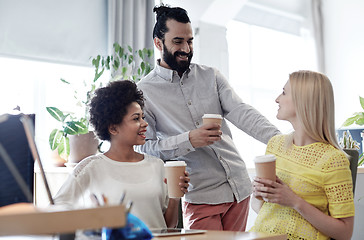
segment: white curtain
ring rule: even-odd
[[[104,55],[111,52],[113,43],[117,42],[122,45],[130,45],[134,49],[153,48],[152,32],[155,16],[153,12],[154,0],[80,0],[76,1],[70,0],[59,1],[55,0],[19,0],[15,1],[9,0],[0,0],[0,55],[22,57],[41,60],[61,62],[72,64],[90,66],[90,58],[99,54]]]
[[[90,58],[100,54],[105,55],[107,52],[107,5],[105,0],[95,0],[91,1],[87,0],[64,0],[60,1],[56,0],[0,0],[0,55],[21,58],[25,58],[45,61],[58,62],[76,65],[90,66]]]
[[[323,33],[324,29],[322,9],[322,0],[313,0],[311,1],[312,23],[312,31],[314,36],[317,56],[318,70],[323,73],[326,73],[325,62],[324,35]]]
[[[108,50],[110,54],[113,49],[113,43],[118,42],[122,47],[131,46],[135,50],[146,48],[153,49],[153,38],[152,33],[155,20],[155,14],[153,13],[153,9],[155,1],[153,0],[108,0]]]

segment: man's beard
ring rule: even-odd
[[[164,44],[163,42],[164,47],[163,58],[164,62],[166,62],[171,69],[177,71],[178,73],[182,73],[186,71],[189,68],[191,60],[192,60],[193,52],[185,53],[186,52],[177,51],[173,54],[170,52],[168,50]],[[187,56],[187,61],[182,61],[178,62],[176,59],[178,55],[183,56]]]

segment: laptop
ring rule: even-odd
[[[204,233],[207,231],[205,230],[190,229],[172,228],[156,228],[154,229],[150,229],[154,237],[172,236],[181,235],[200,234]]]
[[[26,136],[29,144],[34,161],[38,161],[37,162],[39,166],[42,178],[45,185],[45,187],[47,194],[48,199],[50,204],[54,206],[54,201],[51,194],[49,186],[41,160],[39,156],[39,153],[36,146],[34,138],[34,129],[30,119],[28,115],[24,115],[19,119],[22,121],[25,131]]]
[[[21,114],[5,114],[0,116],[0,207],[6,206],[11,204],[20,203],[33,203],[34,175],[34,162],[22,122],[20,120]],[[31,123],[34,127],[35,119],[35,114],[30,114],[28,115],[31,120]]]

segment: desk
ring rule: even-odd
[[[43,235],[59,233],[72,233],[79,229],[99,229],[104,226],[109,227],[122,227],[126,225],[126,217],[124,205],[106,206],[73,210],[57,210],[55,206],[43,211],[37,210],[33,208],[24,210],[24,208],[30,205],[18,204],[14,204],[3,208],[0,217],[0,236],[34,235]]]
[[[286,235],[274,235],[259,233],[240,232],[222,231],[208,231],[202,234],[184,235],[178,236],[156,237],[151,240],[286,240]],[[57,240],[57,237],[47,236],[14,236],[10,237],[0,237],[0,240]]]
[[[59,237],[57,236],[40,236],[30,235],[27,235],[23,236],[0,236],[0,240],[59,240]]]
[[[262,233],[243,232],[221,231],[210,231],[210,230],[206,232],[207,233],[188,235],[175,236],[157,237],[153,238],[153,240],[259,240],[257,239],[266,240],[286,240],[286,235],[273,235]]]

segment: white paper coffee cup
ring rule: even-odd
[[[275,181],[276,179],[276,157],[273,155],[269,154],[269,155],[256,156],[254,159],[256,174],[257,177],[268,179]]]
[[[269,155],[256,156],[254,159],[256,175],[258,177],[266,179],[269,179],[273,181],[276,181],[276,157],[273,155],[267,154]],[[262,200],[262,197],[257,197],[257,198]]]
[[[183,197],[184,193],[181,189],[181,186],[179,186],[180,180],[180,176],[185,176],[186,163],[183,161],[169,161],[164,164],[165,170],[165,174],[167,179],[168,193],[169,197],[172,198],[179,198]]]
[[[202,118],[203,120],[203,124],[212,123],[216,123],[221,124],[222,122],[223,117],[219,114],[204,114]]]

